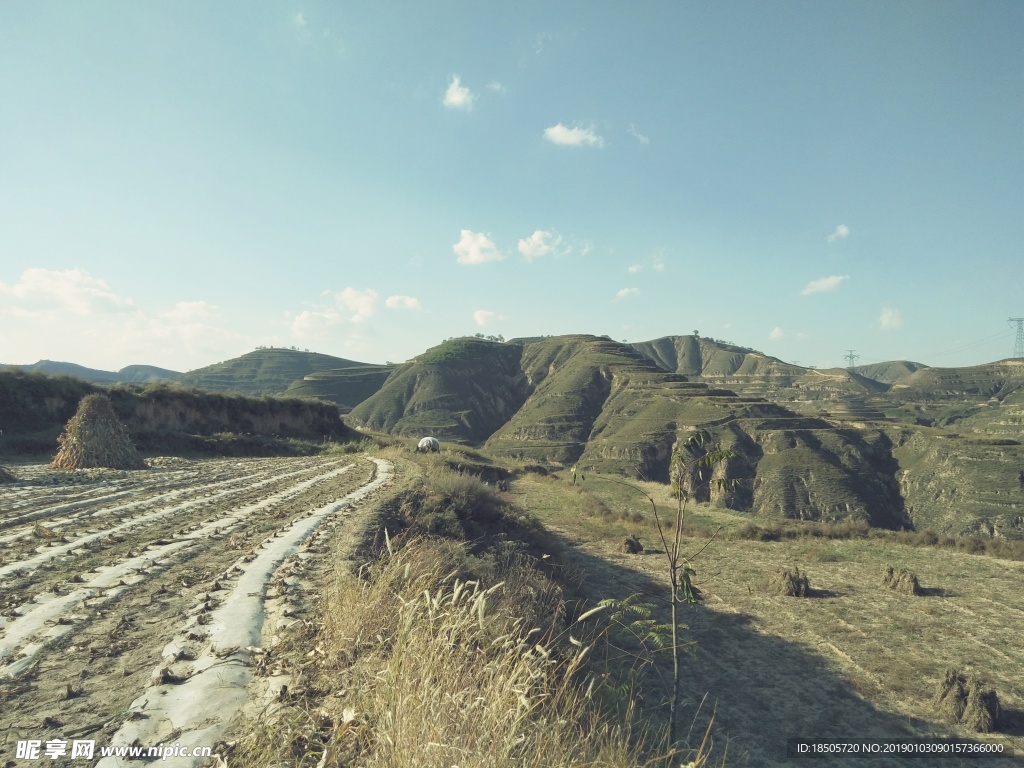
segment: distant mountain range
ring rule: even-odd
[[[168,380],[180,376],[181,372],[145,365],[129,365],[116,372],[89,368],[72,363],[46,360],[42,360],[30,365],[0,365],[0,368],[13,368],[28,371],[34,371],[52,375],[70,375],[94,383],[102,384],[115,383],[147,383]]]
[[[710,430],[718,444],[738,453],[725,469],[727,476],[742,481],[737,489],[713,494],[719,501],[752,514],[830,520],[853,518],[888,528],[911,526],[1024,537],[1024,360],[1009,360],[966,368],[931,368],[908,360],[851,368],[817,369],[790,364],[758,351],[694,335],[665,337],[633,345],[598,336],[572,335],[498,341],[474,337],[451,339],[400,365],[372,365],[312,352],[269,348],[183,374],[147,366],[131,366],[115,373],[44,361],[25,369],[74,375],[99,383],[160,381],[220,392],[299,395],[333,402],[351,424],[404,437],[435,436],[443,440],[477,445],[494,454],[530,462],[580,466],[665,481],[673,447],[696,429]]]

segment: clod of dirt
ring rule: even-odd
[[[885,568],[882,580],[882,586],[901,594],[918,596],[923,593],[916,575],[906,569],[902,568],[895,569],[890,565]]]
[[[800,572],[798,567],[792,571],[785,569],[771,577],[767,584],[767,590],[772,594],[785,596],[808,597],[812,594],[808,576]]]
[[[966,676],[958,669],[948,668],[938,686],[932,703],[944,717],[951,722],[964,725],[980,733],[988,733],[994,731],[999,723],[1002,713],[997,693],[974,675]]]
[[[644,547],[636,536],[628,536],[624,541],[621,547],[621,552],[628,554],[640,554],[644,552]]]
[[[117,418],[109,398],[101,394],[90,394],[82,399],[76,413],[68,423],[64,433],[58,439],[60,449],[50,465],[52,469],[68,470],[99,467],[126,470],[147,468],[130,439],[127,429]]]

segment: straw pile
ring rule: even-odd
[[[951,722],[964,725],[980,733],[991,733],[998,725],[1001,715],[1001,707],[996,692],[982,683],[976,676],[967,677],[959,669],[949,668],[937,687],[933,702],[937,710]]]
[[[770,578],[767,585],[767,589],[772,594],[799,597],[810,597],[812,592],[807,575],[800,572],[798,567],[793,570],[785,569]]]
[[[64,433],[58,439],[60,450],[51,463],[51,468],[64,470],[85,468],[144,469],[146,465],[137,452],[129,437],[126,427],[118,421],[109,398],[101,394],[91,394],[82,399],[76,413],[68,423]]]
[[[644,548],[637,536],[633,535],[625,538],[624,542],[621,546],[621,552],[628,554],[640,554],[644,552]]]
[[[884,571],[881,585],[901,594],[920,596],[922,592],[917,576],[908,570],[903,568],[894,569],[890,564]]]

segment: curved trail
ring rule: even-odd
[[[16,742],[27,739],[54,740],[95,739],[97,747],[120,745],[156,746],[165,741],[212,747],[246,697],[251,649],[260,644],[267,587],[281,563],[327,520],[337,518],[390,480],[391,466],[382,460],[349,457],[194,461],[187,467],[134,473],[56,488],[52,484],[0,486],[0,751],[0,766],[15,757]],[[171,757],[160,762],[177,766],[205,764],[203,759]],[[140,762],[104,757],[101,766],[136,765]]]

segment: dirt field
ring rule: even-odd
[[[714,732],[719,756],[727,743],[729,766],[827,766],[1024,765],[1024,598],[1024,563],[931,548],[915,548],[874,539],[848,540],[799,539],[775,542],[736,540],[722,534],[695,560],[699,585],[707,597],[702,606],[682,611],[688,638],[698,642],[697,655],[685,658],[683,673],[686,702],[682,721],[700,733],[716,708]],[[639,494],[617,485],[590,483],[587,489],[618,513],[624,508],[645,518],[627,521],[605,519],[586,512],[585,497],[563,482],[529,476],[512,485],[518,499],[566,542],[567,550],[586,573],[587,588],[597,596],[621,598],[636,592],[666,595],[665,555],[654,551],[659,543],[648,502]],[[908,759],[785,759],[789,738],[854,740],[953,737],[1012,748],[1015,758],[958,760]],[[980,672],[997,691],[1006,714],[999,733],[982,734],[944,723],[930,703],[936,685],[949,665]],[[764,588],[765,577],[793,565],[809,575],[814,598],[770,596]],[[920,577],[925,594],[914,598],[880,588],[885,565],[909,568]],[[737,528],[745,519],[736,513],[701,506],[693,511],[704,526]],[[621,553],[623,534],[635,532],[649,551],[639,556]],[[643,484],[665,512],[674,509],[666,486]],[[685,552],[699,551],[707,539],[689,539]],[[649,691],[651,701],[666,693],[655,685]],[[670,664],[663,660],[661,676],[668,679]]]
[[[54,472],[35,464],[10,467],[21,481],[0,487],[0,765],[97,765],[100,745],[143,745],[214,746],[234,712],[245,702],[267,615],[274,622],[294,622],[290,591],[301,580],[304,557],[317,528],[332,528],[365,497],[390,479],[389,463],[358,457],[208,460],[156,459],[151,470]],[[16,759],[18,740],[65,741],[67,754],[56,759]],[[72,740],[96,740],[95,759],[71,758]],[[191,760],[171,759],[160,764],[191,765]],[[102,766],[123,764],[109,758],[98,761]]]

